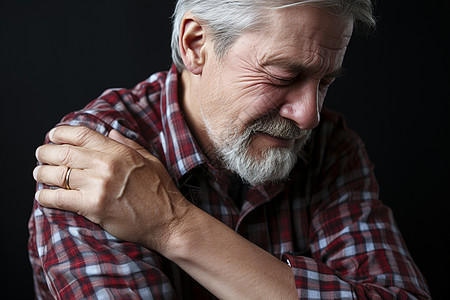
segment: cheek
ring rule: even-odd
[[[248,124],[257,119],[268,114],[279,107],[282,96],[279,87],[275,86],[266,78],[252,69],[238,69],[230,68],[219,76],[215,77],[213,90],[215,96],[211,95],[210,99],[214,98],[214,105],[212,102],[209,110],[210,114],[217,121],[217,125],[223,125],[228,122],[228,126],[234,126],[235,130],[243,131]]]
[[[253,83],[249,82],[244,83],[234,90],[239,92],[235,94],[233,105],[236,109],[237,113],[244,122],[246,124],[266,115],[279,107],[282,96],[282,91],[271,84],[256,82]]]

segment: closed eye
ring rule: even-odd
[[[271,75],[270,77],[272,82],[277,85],[288,85],[292,83],[296,80],[298,76],[294,77],[283,77]]]

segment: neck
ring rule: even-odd
[[[179,93],[181,110],[184,114],[186,122],[191,132],[204,153],[211,159],[214,159],[213,154],[212,143],[207,132],[201,112],[201,101],[203,92],[199,87],[200,76],[194,75],[187,70],[183,70],[179,78]]]

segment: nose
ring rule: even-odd
[[[280,116],[281,116],[295,122],[298,127],[304,130],[309,130],[314,128],[320,123],[320,115],[321,105],[318,90],[318,83],[313,80],[307,80],[309,81],[304,81],[290,87],[288,91],[286,92],[284,100],[279,111]]]

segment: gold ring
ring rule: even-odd
[[[72,169],[69,167],[67,167],[67,170],[65,176],[64,186],[67,190],[71,190],[71,188],[69,184],[70,176]]]

